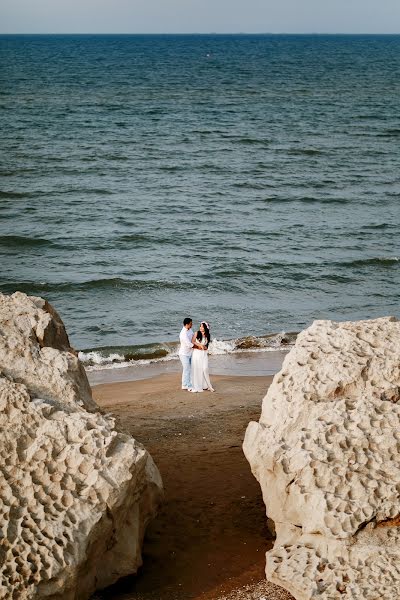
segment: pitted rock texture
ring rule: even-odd
[[[64,405],[68,402],[75,406],[79,405],[89,410],[97,410],[84,369],[77,357],[76,353],[70,346],[67,334],[59,316],[53,308],[43,299],[17,292],[10,296],[0,294],[0,372],[8,378],[25,383],[32,392],[39,397],[60,401]]]
[[[266,573],[269,580],[287,589],[298,600],[341,598],[371,600],[400,599],[400,323],[391,317],[367,321],[337,323],[329,321],[318,321],[299,335],[295,346],[288,355],[264,399],[259,423],[250,422],[245,435],[244,452],[261,486],[267,514],[275,523],[277,538],[273,549],[267,553]]]
[[[44,301],[19,294],[9,297],[0,297],[0,323],[1,336],[0,375],[0,599],[21,600],[45,598],[55,600],[83,600],[99,589],[111,584],[121,577],[136,572],[141,563],[141,546],[146,525],[155,514],[162,494],[162,482],[158,471],[147,451],[131,437],[115,431],[113,418],[96,411],[85,373],[72,353],[61,320],[47,322],[46,314],[55,319],[53,311],[43,311]],[[28,337],[24,355],[27,366],[27,377],[25,382],[22,357],[14,369],[9,357],[4,358],[4,348],[23,349],[23,334]],[[51,362],[44,361],[39,339],[58,344],[61,349],[48,348],[53,351]],[[43,373],[49,374],[49,381],[41,381],[35,366]],[[29,334],[28,322],[36,334]],[[42,396],[37,392],[42,389],[47,392]],[[18,307],[13,313],[12,302]],[[66,393],[65,402],[62,393],[64,389]]]

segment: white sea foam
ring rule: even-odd
[[[125,357],[122,355],[116,353],[112,353],[106,356],[98,352],[94,351],[86,352],[81,351],[77,354],[80,361],[84,364],[90,363],[94,366],[102,366],[106,365],[110,363],[120,363],[125,361]]]
[[[118,354],[111,354],[107,356],[104,356],[95,351],[87,352],[80,351],[78,356],[87,371],[92,371],[108,369],[119,369],[129,367],[139,367],[155,363],[166,362],[177,359],[178,355],[177,352],[172,352],[164,357],[148,359],[126,360],[125,357]]]
[[[209,353],[212,355],[219,355],[224,354],[231,353],[235,350],[236,344],[235,340],[223,340],[213,339],[210,344],[209,349]]]
[[[132,348],[127,349],[127,355],[110,350],[109,354],[103,349],[98,351],[94,350],[84,352],[80,351],[78,355],[85,367],[87,371],[93,371],[107,369],[119,369],[129,367],[140,367],[156,363],[160,363],[167,362],[178,359],[178,344],[170,344],[164,348],[168,349],[168,354],[160,357],[126,358],[131,354]],[[283,331],[274,335],[262,337],[249,336],[245,338],[241,338],[234,340],[225,340],[213,339],[208,350],[211,356],[231,354],[288,351],[292,346],[288,339],[288,335]]]
[[[285,331],[281,331],[283,332],[278,333],[274,336],[272,336],[268,338],[269,342],[269,346],[274,348],[275,349],[280,347],[285,339],[286,339],[287,335]]]

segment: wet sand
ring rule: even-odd
[[[165,502],[158,516],[148,527],[143,552],[144,564],[137,576],[124,579],[95,597],[104,600],[214,600],[228,595],[229,599],[242,598],[289,599],[288,593],[264,581],[265,552],[273,543],[265,527],[265,509],[258,483],[252,475],[241,446],[248,421],[259,419],[262,399],[271,381],[271,376],[212,376],[216,392],[195,394],[180,390],[180,373],[166,373],[149,379],[102,384],[93,387],[93,394],[100,407],[116,416],[119,428],[132,435],[149,450],[160,470],[165,487]]]

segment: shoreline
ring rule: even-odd
[[[146,377],[116,381],[112,378],[93,386],[93,396],[101,408],[115,417],[118,429],[132,436],[149,451],[160,471],[164,483],[165,499],[158,516],[147,527],[143,549],[143,565],[136,576],[127,577],[109,588],[96,593],[93,600],[221,600],[228,594],[230,600],[242,598],[277,600],[290,600],[290,594],[265,580],[265,552],[274,544],[266,528],[265,508],[259,484],[253,476],[242,451],[244,433],[248,423],[259,418],[262,400],[272,380],[272,375],[243,375],[244,368],[251,369],[250,357],[244,362],[213,363],[213,369],[237,369],[241,374],[212,374],[211,378],[216,391],[191,394],[181,389],[179,362],[175,371],[159,374],[146,370]],[[252,367],[254,371],[273,367],[273,362],[258,364],[257,359]],[[243,591],[249,585],[252,593]]]
[[[245,376],[259,377],[273,375],[280,370],[283,361],[288,351],[284,350],[242,352],[209,356],[209,370],[211,376],[220,375]],[[111,367],[100,369],[86,370],[87,375],[91,386],[129,381],[136,381],[154,378],[163,374],[181,373],[181,364],[178,358],[165,361],[157,361],[146,364],[134,364],[122,367]]]

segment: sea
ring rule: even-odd
[[[195,328],[203,318],[210,323],[214,353],[285,351],[293,343],[296,333],[317,319],[352,320],[399,314],[400,270],[400,36],[390,35],[0,35],[0,186],[0,291],[7,294],[20,291],[50,300],[63,319],[71,341],[88,368],[163,361],[176,357],[177,341],[183,317],[192,316]]]

